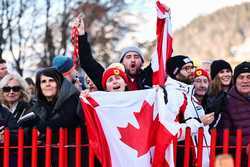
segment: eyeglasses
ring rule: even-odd
[[[12,90],[14,92],[19,92],[22,88],[20,86],[16,86],[10,87],[11,86],[7,86],[2,88],[3,92],[10,92]]]
[[[181,70],[185,70],[186,72],[190,71],[194,71],[196,68],[196,66],[187,66],[182,68],[181,69]]]

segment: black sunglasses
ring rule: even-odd
[[[3,92],[10,92],[12,90],[14,92],[19,92],[22,88],[20,86],[16,86],[10,87],[11,86],[7,86],[2,88]]]

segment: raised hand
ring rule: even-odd
[[[85,34],[84,19],[83,14],[79,14],[75,20],[73,21],[72,28],[75,27],[76,27],[79,33],[79,35],[84,35]]]

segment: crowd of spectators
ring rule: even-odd
[[[119,61],[110,65],[106,69],[97,62],[92,55],[87,33],[84,28],[84,23],[82,18],[76,18],[75,25],[78,29],[79,33],[79,47],[80,65],[87,74],[84,78],[83,82],[79,79],[81,74],[75,68],[72,58],[63,55],[55,56],[52,67],[45,68],[38,71],[34,82],[31,78],[24,78],[7,70],[6,61],[0,58],[0,144],[3,144],[3,135],[5,128],[9,128],[15,137],[16,129],[21,127],[25,129],[25,135],[30,136],[32,127],[37,128],[39,132],[38,136],[39,144],[44,144],[46,128],[50,127],[53,132],[52,144],[58,143],[58,132],[61,127],[68,129],[68,144],[74,143],[75,128],[79,126],[82,130],[82,137],[84,145],[88,143],[86,127],[80,102],[80,96],[88,96],[90,92],[97,91],[118,92],[148,89],[152,88],[152,77],[153,73],[151,64],[143,68],[144,56],[139,47],[133,46],[125,47],[121,52]],[[176,119],[181,125],[181,129],[177,136],[179,143],[185,142],[185,131],[187,127],[191,127],[192,143],[197,146],[197,134],[200,127],[204,127],[203,166],[209,166],[209,158],[210,130],[215,127],[218,131],[218,143],[222,144],[223,129],[229,128],[231,132],[230,140],[230,144],[235,145],[235,132],[238,128],[243,130],[243,146],[248,146],[250,139],[250,63],[246,61],[239,64],[233,69],[228,61],[223,60],[205,61],[201,67],[195,67],[191,58],[185,55],[177,55],[170,58],[166,64],[166,72],[168,76],[164,88],[167,93],[166,112],[171,112],[176,115]],[[177,155],[177,166],[183,166],[183,157],[184,149],[180,148]],[[74,166],[74,151],[69,148],[69,162],[68,166]],[[58,154],[57,150],[53,150],[52,157],[52,166],[56,166],[58,159]],[[40,150],[38,158],[41,166],[44,165],[44,150]],[[242,152],[243,164],[247,163],[248,149],[246,149]],[[190,161],[190,165],[195,165],[195,153],[192,154],[193,161]],[[83,155],[87,157],[88,151],[83,151]],[[87,165],[88,161],[86,159],[82,164]],[[10,163],[11,167],[17,165]],[[15,151],[12,156],[16,156]]]

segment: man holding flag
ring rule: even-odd
[[[144,57],[141,51],[138,47],[134,46],[125,47],[122,51],[121,55],[119,60],[125,67],[126,72],[129,78],[128,87],[129,90],[136,90],[147,89],[154,85],[159,85],[163,86],[166,78],[165,70],[165,65],[167,60],[172,54],[171,19],[170,14],[170,10],[161,4],[157,0],[157,55],[153,55],[152,59],[152,63],[143,69],[142,68],[144,61]],[[79,34],[78,38],[79,54],[80,62],[81,66],[90,78],[95,84],[98,88],[98,90],[104,90],[101,84],[101,80],[104,69],[93,57],[91,52],[91,48],[89,43],[87,39],[87,34],[85,31],[83,18],[78,17],[74,23],[73,27],[78,29]]]
[[[127,74],[129,78],[128,87],[129,90],[136,90],[150,88],[152,85],[152,70],[151,65],[150,65],[143,69],[142,68],[144,61],[144,57],[141,51],[138,47],[134,46],[130,46],[123,49],[119,60],[124,66]],[[79,17],[78,17],[75,22],[73,26],[78,28],[79,36],[78,35],[79,42],[79,52],[80,64],[83,69],[94,83],[97,86],[98,90],[104,90],[101,84],[101,81],[104,70],[104,67],[93,58],[90,45],[87,39],[87,34],[85,31],[83,18]]]
[[[166,112],[164,96],[161,88],[156,88],[142,91],[113,93],[96,92],[92,93],[87,98],[83,98],[82,103],[87,124],[90,144],[92,148],[104,167],[108,166],[155,166],[159,167],[166,166],[174,166],[172,142],[175,135],[179,132],[180,124],[175,119],[177,113]],[[172,54],[172,42],[169,31],[171,26],[169,9],[157,2],[158,17],[157,24],[157,40],[160,41],[157,45],[157,60],[153,59],[154,63],[159,62],[159,66],[155,63],[146,77],[152,77],[153,70],[156,76],[153,82],[154,84],[163,86],[166,78],[165,69],[165,63]],[[141,67],[140,64],[144,61],[142,55],[138,49],[133,47],[124,50],[120,60],[124,65],[131,78],[131,73],[137,71],[135,67]],[[80,60],[81,58],[81,46],[90,50],[86,39],[84,45],[80,43]],[[96,71],[97,67],[101,68],[95,60],[96,67],[95,74],[102,73],[102,69]],[[139,60],[137,66],[133,59]],[[143,72],[137,72],[142,76]],[[84,33],[78,33],[83,36]],[[90,64],[94,62],[93,59]]]

